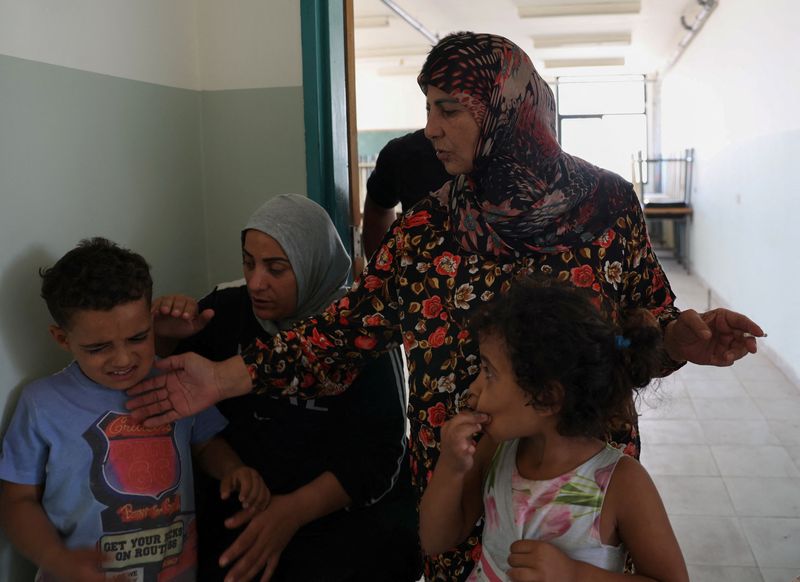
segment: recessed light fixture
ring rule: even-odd
[[[559,17],[570,16],[582,16],[628,14],[635,14],[640,12],[641,8],[640,0],[625,2],[609,2],[587,3],[540,5],[523,5],[518,7],[519,18]]]
[[[354,28],[380,28],[389,26],[389,16],[381,15],[377,15],[375,16],[360,16],[354,17]]]
[[[561,34],[557,35],[538,36],[532,37],[535,48],[539,49],[552,48],[562,48],[592,46],[626,46],[631,44],[631,36],[630,32],[618,32],[614,33]]]
[[[556,59],[544,60],[545,68],[551,69],[556,68],[592,67],[621,66],[625,65],[625,57],[615,58],[597,58],[575,59]]]

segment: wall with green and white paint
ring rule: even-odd
[[[300,34],[300,0],[233,0],[221,3],[210,0],[138,0],[134,2],[99,0],[0,0],[0,379],[1,428],[5,428],[23,384],[54,371],[68,361],[48,336],[49,317],[39,295],[38,267],[50,265],[82,238],[101,235],[142,253],[152,265],[157,292],[205,293],[214,282],[240,277],[239,229],[251,211],[273,194],[290,191],[304,194],[306,181]],[[0,580],[31,580],[30,567],[0,537]]]

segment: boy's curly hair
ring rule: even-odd
[[[42,278],[41,296],[46,302],[50,314],[59,326],[67,328],[74,313],[81,310],[94,310],[107,311],[118,305],[138,300],[144,296],[149,304],[152,298],[152,280],[148,264],[142,256],[101,237],[81,240],[77,246],[67,253],[50,268],[40,269],[39,273]]]
[[[661,350],[662,334],[654,319],[642,310],[636,310],[620,327],[609,321],[593,303],[585,291],[548,279],[521,278],[513,283],[508,292],[478,312],[470,321],[472,331],[479,337],[494,336],[504,341],[518,384],[530,397],[529,404],[541,409],[555,407],[559,409],[558,432],[563,435],[603,437],[622,422],[631,422],[635,413],[632,406],[634,392],[646,386],[662,368]]]

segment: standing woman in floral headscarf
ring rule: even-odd
[[[429,109],[426,133],[453,180],[406,212],[391,229],[378,252],[349,293],[317,317],[311,317],[266,345],[253,345],[240,356],[215,364],[191,354],[165,360],[160,366],[170,373],[142,383],[131,394],[147,393],[129,403],[138,418],[151,417],[147,423],[166,422],[201,409],[221,399],[254,390],[258,393],[296,395],[307,398],[344,391],[365,362],[402,341],[407,351],[409,371],[412,472],[417,491],[423,492],[438,456],[439,432],[445,420],[456,413],[460,399],[478,374],[480,361],[476,339],[469,333],[468,318],[479,307],[510,288],[518,277],[539,273],[589,289],[597,306],[616,322],[629,309],[646,308],[656,317],[664,332],[664,375],[688,360],[699,364],[728,365],[756,349],[754,337],[764,332],[745,316],[721,308],[703,314],[675,309],[672,292],[648,240],[640,207],[631,185],[618,176],[562,152],[555,138],[555,99],[523,50],[504,38],[489,34],[458,33],[442,39],[429,54],[418,79]],[[478,527],[461,547],[426,560],[426,574],[430,579],[465,580],[480,553]],[[257,555],[247,531],[225,557],[239,562],[231,573],[246,572]],[[638,455],[636,428],[631,421],[624,435],[612,438],[630,454]],[[313,390],[305,389],[299,381],[308,372],[317,377]]]

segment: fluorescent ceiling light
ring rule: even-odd
[[[639,13],[641,9],[641,4],[640,0],[625,2],[611,2],[564,4],[540,5],[524,5],[518,7],[519,18],[559,17],[568,16],[585,16],[623,14],[632,14]]]
[[[354,18],[354,24],[355,28],[374,28],[389,27],[389,16],[379,16],[360,16]]]
[[[429,45],[416,45],[412,46],[367,47],[356,50],[356,58],[401,58],[410,56],[427,55],[431,48]]]
[[[544,60],[545,68],[549,69],[554,68],[585,67],[618,66],[623,66],[625,63],[625,57],[617,58],[597,58],[575,59],[558,59]]]
[[[539,36],[533,37],[534,46],[538,49],[551,48],[581,47],[586,46],[626,46],[631,44],[631,36],[630,32],[620,32],[616,33],[602,33],[570,34]]]

